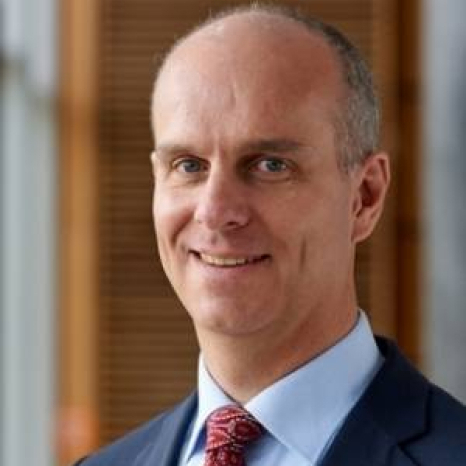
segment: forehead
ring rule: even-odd
[[[168,112],[189,120],[193,113],[209,115],[214,119],[227,116],[233,111],[247,119],[255,118],[260,123],[265,116],[269,123],[282,118],[284,112],[291,118],[297,108],[307,101],[324,116],[326,111],[335,110],[335,105],[343,91],[340,67],[335,53],[320,35],[311,33],[302,26],[282,18],[258,18],[253,15],[239,16],[216,22],[193,34],[178,45],[168,58],[160,74],[154,94],[154,118],[156,122],[162,114],[165,119]]]

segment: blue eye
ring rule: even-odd
[[[252,161],[250,168],[250,174],[259,180],[266,182],[273,182],[288,181],[293,175],[294,171],[294,164],[287,159],[284,159],[280,157],[270,156],[266,156]]]
[[[185,173],[195,173],[199,172],[203,170],[203,166],[201,162],[199,160],[190,158],[191,159],[183,159],[178,161],[175,165],[175,169],[178,171]]]
[[[259,161],[257,165],[258,170],[266,172],[274,173],[278,173],[283,171],[287,169],[287,164],[283,161],[279,159],[275,158],[267,158],[269,159],[264,159]]]

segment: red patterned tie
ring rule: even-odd
[[[241,407],[235,405],[231,405],[215,410],[209,417],[207,421],[207,442],[205,466],[246,466],[243,452],[246,445],[250,442],[260,437],[263,432],[263,428],[254,417]]]

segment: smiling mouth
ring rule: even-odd
[[[267,255],[240,256],[226,256],[214,255],[198,252],[193,251],[199,260],[209,265],[219,267],[235,267],[258,263],[267,259],[271,256]]]

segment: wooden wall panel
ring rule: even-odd
[[[97,177],[99,160],[97,148],[97,91],[98,13],[92,0],[63,0],[60,5],[60,20],[61,38],[59,42],[60,58],[60,87],[58,107],[60,129],[59,140],[60,243],[59,282],[59,352],[57,359],[59,363],[58,392],[57,453],[59,464],[68,464],[76,457],[99,446],[98,423],[98,369],[95,358],[98,351],[99,297],[98,276],[99,272],[98,255],[98,197],[99,183]]]
[[[400,106],[399,119],[399,159],[397,175],[398,197],[399,201],[396,216],[398,254],[397,269],[398,284],[397,329],[397,340],[410,359],[422,368],[420,323],[421,324],[420,286],[421,272],[423,264],[421,254],[421,218],[420,205],[422,162],[421,154],[420,119],[421,106],[420,97],[421,92],[420,63],[420,16],[421,0],[412,0],[402,4],[398,13],[398,21],[400,25],[399,44],[400,88],[399,97]]]

